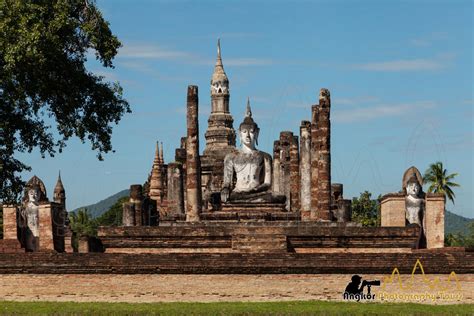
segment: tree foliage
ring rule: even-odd
[[[98,226],[118,226],[122,225],[123,207],[123,203],[127,202],[130,198],[127,196],[121,198],[105,212],[95,220]]]
[[[461,247],[465,247],[474,248],[474,222],[470,222],[472,223],[469,223],[469,234],[465,235],[461,233],[455,234],[450,233],[446,235],[445,242],[445,246]]]
[[[371,193],[367,191],[362,193],[360,193],[360,198],[354,197],[352,201],[352,221],[360,223],[364,226],[380,226],[380,207],[378,201],[371,199]]]
[[[425,172],[423,179],[424,182],[429,184],[428,193],[442,193],[454,204],[455,195],[451,187],[459,187],[460,185],[451,181],[459,174],[453,173],[448,175],[448,171],[443,167],[443,162],[435,162],[437,163],[430,164],[429,168]]]
[[[113,67],[112,61],[121,45],[120,41],[112,33],[107,22],[103,17],[92,0],[0,0],[0,172],[1,178],[0,199],[6,202],[15,201],[22,189],[23,183],[17,173],[30,168],[13,156],[19,152],[30,152],[37,147],[43,157],[47,154],[52,156],[64,148],[68,139],[76,135],[84,144],[87,139],[101,160],[103,154],[112,150],[111,140],[112,124],[117,124],[125,113],[130,112],[129,104],[123,99],[121,86],[117,83],[104,82],[104,77],[95,75],[86,69],[85,64],[90,53],[94,52],[97,60],[105,67]]]
[[[69,219],[70,227],[73,233],[78,237],[92,237],[97,236],[97,225],[94,219],[88,213],[87,209],[83,209],[75,213],[69,213]]]

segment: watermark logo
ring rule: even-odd
[[[383,283],[381,287],[381,291],[378,296],[381,301],[426,301],[430,300],[434,302],[438,300],[462,300],[463,296],[460,286],[458,277],[453,270],[447,278],[441,278],[437,276],[431,278],[426,275],[424,269],[420,260],[418,259],[413,268],[411,275],[408,280],[403,280],[398,268],[394,268],[391,275],[383,279]]]
[[[369,281],[365,280],[362,281],[362,277],[358,275],[352,275],[351,282],[347,285],[345,290],[343,294],[343,300],[356,300],[357,302],[362,301],[368,301],[375,300],[376,296],[375,294],[371,293],[371,286],[380,286],[381,282],[378,280]],[[367,293],[363,293],[365,288],[367,288]]]

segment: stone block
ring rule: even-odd
[[[3,205],[3,239],[13,239],[17,240],[18,238],[18,223],[17,225],[18,217],[18,209],[16,206],[12,205]]]
[[[404,194],[394,193],[396,194],[387,194],[382,197],[380,202],[381,204],[381,227],[404,227],[406,222],[405,215],[405,198]]]

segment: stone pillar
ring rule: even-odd
[[[198,86],[188,86],[187,97],[187,122],[186,155],[186,172],[187,176],[186,187],[187,194],[186,217],[186,221],[199,221],[202,208],[201,174],[200,158],[199,153],[199,136],[198,113]]]
[[[298,136],[294,136],[291,138],[290,151],[290,191],[291,207],[291,211],[298,211],[300,208],[300,179],[299,156],[299,151]]]
[[[143,224],[143,206],[142,208],[143,201],[142,186],[138,184],[135,184],[130,186],[130,198],[129,203],[133,203],[134,209],[134,221],[136,226],[142,226]]]
[[[78,242],[78,252],[81,253],[88,253],[89,251],[89,238],[84,236],[83,237],[79,237]]]
[[[444,247],[445,219],[445,198],[443,194],[436,194],[428,193],[426,199],[425,218],[423,222],[424,228],[424,233],[426,237],[426,247],[430,249],[431,248],[440,248]]]
[[[280,193],[286,196],[286,208],[289,212],[292,208],[291,191],[291,174],[290,170],[291,166],[290,146],[293,141],[293,133],[289,131],[284,131],[280,133],[280,146],[281,150],[280,161]]]
[[[272,191],[276,193],[280,193],[281,192],[280,185],[280,167],[281,169],[280,163],[280,159],[281,151],[280,142],[281,141],[278,140],[274,141],[273,150],[273,172],[272,187]]]
[[[67,253],[73,253],[74,251],[72,245],[72,232],[69,227],[68,227],[65,232],[64,242],[65,244],[64,251]]]
[[[310,219],[311,201],[311,123],[308,121],[302,121],[300,128],[300,202],[301,216],[303,221],[306,221]]]
[[[310,190],[311,194],[310,205],[311,203],[310,214],[310,220],[314,221],[318,219],[318,205],[319,185],[318,181],[319,171],[318,161],[319,153],[319,135],[318,137],[319,129],[319,105],[312,105],[311,135],[311,149],[310,153],[311,165],[311,186]]]
[[[184,214],[184,209],[183,186],[182,165],[179,163],[168,163],[168,193],[167,197],[168,203],[168,211],[170,215]]]
[[[53,226],[53,214],[52,205],[49,203],[45,204],[40,204],[38,209],[39,229],[39,251],[55,251],[54,245]]]
[[[329,221],[332,219],[330,210],[331,204],[331,167],[330,144],[330,95],[328,89],[321,89],[319,98],[318,139],[319,148],[318,153],[318,212],[318,219],[324,221]]]
[[[382,197],[380,201],[381,205],[381,227],[405,227],[406,220],[405,211],[405,194],[394,193],[392,194],[387,194]]]
[[[13,239],[18,240],[18,209],[16,206],[12,205],[3,205],[3,239]]]
[[[129,202],[125,202],[127,203],[123,203],[123,219],[122,217],[123,226],[135,226],[135,213],[134,204]]]

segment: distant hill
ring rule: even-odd
[[[129,189],[125,189],[109,197],[94,204],[86,206],[80,207],[72,211],[73,212],[75,213],[82,209],[87,209],[89,214],[94,218],[95,218],[101,215],[105,212],[121,198],[125,196],[129,196]]]
[[[463,235],[467,235],[468,233],[468,225],[469,223],[474,221],[474,219],[470,219],[453,213],[448,211],[446,211],[445,216],[445,234],[451,233],[453,234],[462,233]]]

